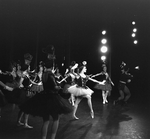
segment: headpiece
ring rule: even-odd
[[[83,61],[82,63],[85,67],[87,65],[87,61]]]
[[[44,66],[46,64],[42,61],[40,61],[39,64],[39,66]]]
[[[121,70],[126,70],[124,71],[128,70],[128,68],[125,62],[122,61],[121,65],[120,66]]]

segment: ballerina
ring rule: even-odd
[[[74,119],[78,119],[80,118],[76,117],[76,112],[79,104],[82,99],[82,98],[86,98],[87,100],[88,105],[90,109],[90,113],[92,120],[94,117],[94,112],[92,107],[91,96],[94,92],[95,91],[91,90],[87,85],[86,87],[86,82],[89,80],[96,83],[100,84],[104,84],[104,81],[102,82],[96,80],[91,78],[85,74],[87,70],[86,66],[84,65],[80,67],[79,70],[79,74],[77,78],[77,82],[76,84],[71,86],[68,88],[68,92],[69,92],[76,97],[74,106],[73,115]]]

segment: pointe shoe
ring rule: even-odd
[[[108,103],[108,100],[105,100],[106,103]]]
[[[94,116],[94,112],[89,113],[91,114],[91,117],[93,120]]]
[[[73,118],[73,119],[78,120],[79,118],[74,115]]]
[[[105,104],[105,101],[103,101],[103,104]]]
[[[24,128],[31,129],[34,127],[28,125],[27,123],[25,126],[24,124]]]

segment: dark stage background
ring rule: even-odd
[[[150,89],[149,86],[150,79],[149,73],[150,69],[149,62],[150,56],[149,52],[150,48],[150,8],[150,1],[146,0],[81,0],[39,0],[0,0],[0,69],[4,70],[8,70],[10,61],[13,60],[19,60],[23,61],[23,55],[28,52],[33,55],[33,59],[32,63],[33,69],[37,61],[45,60],[46,56],[42,52],[42,48],[43,48],[50,44],[54,45],[56,52],[56,62],[60,67],[63,61],[67,65],[74,60],[78,62],[85,60],[88,62],[88,74],[94,74],[101,71],[101,64],[99,47],[99,43],[102,36],[101,31],[105,29],[107,30],[107,35],[109,46],[109,57],[111,53],[111,63],[108,61],[108,69],[115,84],[114,92],[117,92],[117,85],[119,78],[120,69],[119,68],[121,61],[125,61],[128,65],[132,74],[134,75],[133,81],[130,85],[131,90],[136,94],[148,97]],[[136,38],[138,39],[138,44],[134,46],[131,36],[133,25],[130,23],[134,20],[136,23],[135,27],[138,29]],[[140,66],[140,70],[133,70],[136,65]]]

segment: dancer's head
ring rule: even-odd
[[[84,65],[79,68],[79,73],[82,73],[80,72],[85,73],[87,70],[86,65],[85,67]]]

